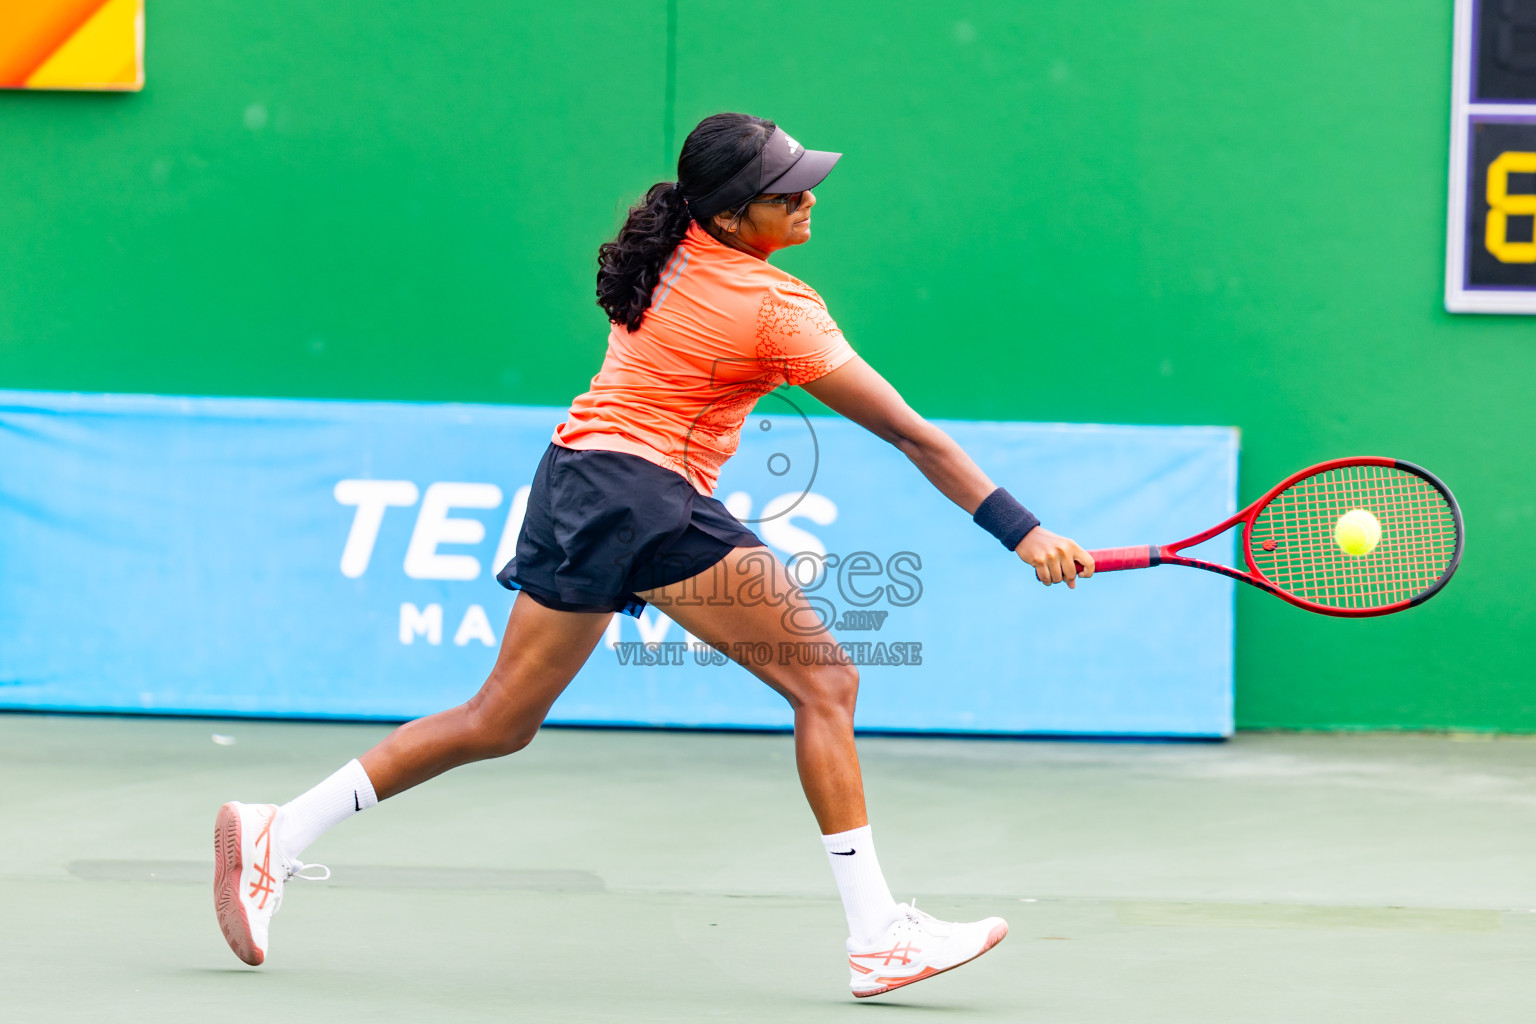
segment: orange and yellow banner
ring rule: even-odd
[[[0,0],[0,88],[106,90],[140,90],[143,85],[143,0]]]

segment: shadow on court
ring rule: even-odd
[[[245,969],[225,947],[211,911],[209,841],[215,809],[226,799],[284,801],[385,734],[380,726],[0,715],[0,800],[6,825],[0,857],[0,1017],[11,1021],[734,1020],[948,1019],[1057,1022],[1422,1021],[1524,1019],[1536,994],[1536,741],[1512,739],[1250,735],[1224,745],[1054,743],[874,738],[861,741],[874,825],[892,890],[943,918],[1007,917],[1010,937],[977,962],[891,996],[856,1002],[847,995],[841,912],[812,819],[799,794],[789,736],[547,730],[524,754],[459,770],[342,825],[306,854],[334,870],[330,883],[290,882],[266,967]]]

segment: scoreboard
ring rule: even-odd
[[[1536,313],[1536,0],[1457,0],[1452,98],[1451,156],[1445,305],[1451,312]]]

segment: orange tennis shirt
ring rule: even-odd
[[[552,441],[569,449],[628,452],[681,474],[702,494],[712,495],[722,464],[737,450],[741,427],[759,398],[783,384],[804,385],[836,369],[855,355],[818,294],[805,283],[759,259],[718,242],[695,223],[665,265],[641,326],[634,332],[614,323],[603,364],[587,391],[572,403],[566,421],[555,429]]]

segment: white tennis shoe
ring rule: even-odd
[[[285,859],[276,851],[277,805],[232,802],[224,804],[218,812],[214,836],[215,865],[214,903],[221,930],[230,947],[243,962],[255,966],[263,963],[267,954],[270,919],[280,906],[285,882],[294,877],[320,881],[330,877],[329,868]],[[325,872],[321,875],[302,875],[310,868]]]
[[[969,923],[944,922],[907,904],[897,904],[901,913],[871,949],[856,949],[851,938],[848,943],[852,995],[859,998],[878,995],[952,969],[978,957],[1000,942],[1007,933],[1007,923],[997,916]]]

